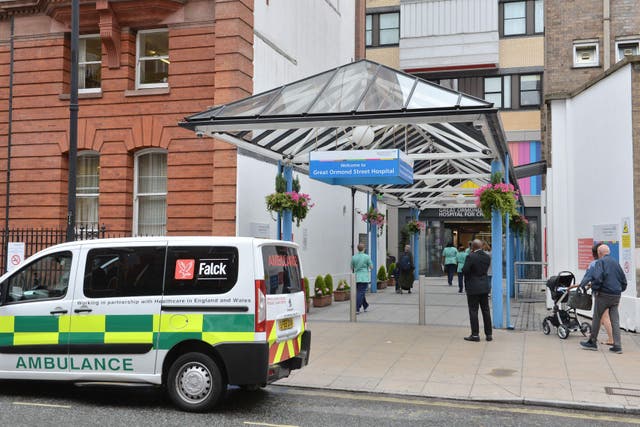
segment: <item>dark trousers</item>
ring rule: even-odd
[[[447,264],[446,263],[445,268],[447,274],[448,284],[451,286],[453,282],[453,278],[457,268],[457,264]]]
[[[609,309],[609,313],[612,329],[614,342],[615,346],[621,347],[621,343],[619,321],[619,313],[618,308],[620,300],[620,295],[613,295],[600,292],[595,292],[592,325],[590,341],[597,344],[597,339],[601,324],[601,317],[605,310]]]
[[[364,311],[368,308],[369,304],[366,300],[366,291],[369,284],[365,282],[357,282],[356,285],[357,289],[356,304],[356,311],[359,312],[361,307],[364,307]]]
[[[467,294],[471,331],[471,335],[475,336],[479,336],[478,308],[480,307],[482,313],[485,336],[492,336],[492,329],[491,316],[490,312],[488,294],[471,295]]]
[[[458,280],[459,292],[462,292],[464,288],[464,276],[462,272],[458,272]]]

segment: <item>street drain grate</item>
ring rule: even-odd
[[[605,387],[605,392],[610,395],[617,395],[631,397],[639,397],[640,399],[640,389],[634,389],[615,387]]]

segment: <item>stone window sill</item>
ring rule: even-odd
[[[102,91],[98,91],[100,92],[94,92],[78,93],[78,99],[91,99],[102,98]],[[64,93],[59,95],[59,99],[62,100],[70,100],[70,94],[68,93]]]
[[[138,96],[164,95],[170,93],[170,87],[164,88],[152,88],[144,89],[130,90],[126,90],[124,94],[125,97]]]

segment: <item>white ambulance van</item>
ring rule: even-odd
[[[79,383],[141,383],[163,386],[174,403],[184,411],[207,411],[218,403],[230,384],[253,388],[266,385],[308,364],[311,332],[306,329],[306,300],[296,243],[282,241],[231,237],[157,237],[89,240],[62,244],[48,248],[27,259],[21,267],[0,277],[0,379],[57,380]]]

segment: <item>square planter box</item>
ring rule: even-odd
[[[316,307],[322,307],[330,305],[332,302],[332,296],[330,295],[324,295],[326,296],[317,297],[313,297],[313,306]]]
[[[350,291],[334,291],[334,299],[336,302],[341,301],[346,301],[350,300]]]
[[[377,284],[377,288],[380,289],[386,289],[387,285],[387,281],[378,281]]]

